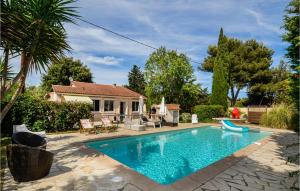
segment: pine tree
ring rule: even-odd
[[[228,87],[227,85],[225,64],[226,58],[226,52],[223,45],[226,40],[226,38],[223,33],[223,29],[221,28],[219,36],[218,45],[218,51],[217,56],[215,60],[213,71],[213,76],[212,93],[211,98],[210,100],[211,104],[218,105],[222,105],[226,111],[228,106],[227,99]]]
[[[145,88],[145,81],[144,76],[140,69],[141,68],[136,65],[133,65],[133,67],[129,73],[128,76],[128,81],[129,85],[128,88],[139,93],[144,94]]]
[[[300,0],[292,0],[288,5],[286,9],[286,14],[284,17],[284,23],[283,27],[286,31],[282,38],[283,38],[283,40],[289,43],[289,48],[288,46],[286,56],[289,60],[290,65],[293,72],[293,73],[291,77],[292,84],[291,82],[291,95],[293,98],[298,110],[299,110],[299,83],[300,69],[299,62],[300,64],[299,57],[300,48],[299,21],[300,13],[299,15]]]
[[[73,80],[77,81],[86,82],[93,82],[92,79],[92,74],[89,68],[83,63],[79,60],[76,60],[71,57],[65,57],[63,58],[57,62],[53,62],[50,66],[47,72],[47,73],[42,76],[42,87],[47,91],[51,91],[52,89],[52,85],[70,85],[70,76]]]

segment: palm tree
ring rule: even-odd
[[[27,75],[29,71],[40,71],[45,69],[49,63],[57,61],[64,55],[65,51],[69,51],[70,47],[66,40],[67,36],[63,24],[69,22],[74,23],[74,19],[78,17],[75,7],[70,6],[75,0],[1,0],[1,47],[3,50],[3,68],[1,72],[2,79],[1,84],[1,102],[3,105],[3,99],[8,92],[12,91],[12,87],[16,87],[14,92],[9,102],[2,107],[0,116],[1,122],[24,88]],[[16,56],[20,56],[20,69],[13,79],[8,82],[7,75],[10,59]]]

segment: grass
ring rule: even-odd
[[[0,152],[1,160],[1,172],[0,170],[1,177],[0,186],[0,190],[3,190],[3,184],[4,170],[6,167],[6,146],[11,143],[11,138],[9,137],[3,137],[5,138],[1,138],[0,142],[1,148]]]

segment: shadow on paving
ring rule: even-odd
[[[75,135],[64,135],[66,136],[63,135],[61,136],[51,137],[47,137],[47,142],[52,141],[59,141],[69,139],[76,137]]]
[[[299,169],[299,137],[297,133],[289,132],[283,133],[274,133],[270,136],[271,142],[275,142],[276,146],[272,147],[270,142],[265,145],[253,153],[245,157],[233,157],[233,160],[239,161],[229,168],[216,176],[201,186],[202,189],[207,190],[231,190],[234,188],[240,190],[267,190],[271,191],[282,190],[299,190],[299,174],[291,177],[290,173]],[[287,159],[292,156],[298,156],[296,161],[287,162]]]

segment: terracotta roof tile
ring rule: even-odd
[[[112,96],[133,97],[138,97],[142,95],[122,86],[108,85],[99,84],[82,82],[73,81],[70,86],[56,85],[52,85],[53,91],[57,93],[81,94],[92,95],[101,95]]]
[[[178,104],[165,104],[168,110],[180,110],[180,105]]]

